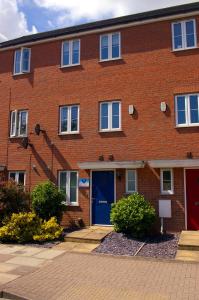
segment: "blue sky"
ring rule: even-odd
[[[197,2],[193,0],[114,0],[0,0],[0,41],[6,40],[33,33],[40,32],[87,22],[102,19],[136,13],[160,8],[188,3]]]

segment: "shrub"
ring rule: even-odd
[[[63,229],[57,222],[56,218],[54,217],[53,216],[50,220],[46,221],[44,221],[42,225],[39,233],[33,236],[33,239],[36,241],[40,241],[40,242],[44,241],[48,241],[56,239],[58,239],[61,237]]]
[[[0,186],[0,223],[2,223],[2,220],[6,217],[10,217],[13,213],[17,213],[21,211],[28,211],[29,209],[29,203],[30,197],[29,193],[25,192],[21,186],[16,185],[16,183],[9,181],[10,182],[2,183]]]
[[[155,221],[156,217],[155,210],[150,204],[150,203],[145,200],[143,196],[137,193],[132,194],[127,197],[124,197],[115,204],[113,204],[111,212],[111,222],[114,226],[114,229],[118,232],[128,233],[136,237],[140,237],[144,236],[148,232]]]
[[[4,226],[0,228],[0,240],[5,241],[13,241],[21,243],[25,242],[29,242],[33,240],[33,236],[39,232],[41,225],[41,219],[34,213],[28,212],[30,213],[26,213],[12,214],[11,218]]]
[[[66,207],[63,203],[65,200],[65,196],[52,182],[48,181],[47,182],[41,183],[36,186],[33,190],[31,195],[32,199],[32,205],[33,209],[39,217],[40,217],[45,220],[49,220],[50,218],[55,216],[59,222]]]
[[[52,218],[48,221],[43,221],[34,213],[22,213],[16,214],[14,213],[11,218],[4,226],[0,228],[0,240],[5,241],[22,243],[27,242],[38,241],[42,242],[56,239],[60,238],[63,230],[59,224],[57,223],[56,218]]]

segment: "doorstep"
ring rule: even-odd
[[[182,231],[180,237],[178,244],[178,250],[176,256],[176,260],[187,261],[199,262],[199,231]]]

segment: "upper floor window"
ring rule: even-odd
[[[111,131],[120,130],[121,128],[121,105],[120,101],[114,101],[112,102],[104,102],[100,103],[100,131]]]
[[[21,171],[10,171],[9,174],[9,180],[13,180],[16,184],[21,186],[25,186],[25,172]]]
[[[161,178],[161,193],[164,194],[173,194],[174,192],[173,175],[173,170],[171,169],[161,169],[160,180]]]
[[[31,49],[27,48],[22,48],[15,51],[14,64],[14,75],[26,73],[30,72],[30,63]]]
[[[189,95],[179,95],[175,97],[176,117],[176,126],[180,127],[193,126],[198,126],[199,124],[199,94],[193,94]]]
[[[137,177],[136,170],[126,170],[126,193],[133,193],[137,191]]]
[[[28,111],[24,110],[20,110],[18,111],[16,110],[11,112],[11,116],[10,133],[10,137],[22,137],[27,136],[28,118]]]
[[[64,106],[60,107],[60,134],[65,134],[78,133],[79,131],[79,106],[77,105],[73,105],[71,106]]]
[[[121,57],[121,42],[120,33],[111,33],[109,34],[105,34],[100,36],[100,61],[109,60],[117,59]]]
[[[63,192],[66,196],[66,203],[70,205],[78,205],[78,172],[74,171],[60,171],[59,174],[59,187]]]
[[[185,49],[194,48],[197,46],[196,29],[196,25],[195,20],[185,20],[187,21],[183,21],[177,22],[172,24],[172,32],[173,46],[173,50],[181,50]]]
[[[80,63],[80,41],[79,39],[77,40],[64,41],[62,44],[62,58],[61,65],[62,67],[66,66],[70,66],[79,65]]]

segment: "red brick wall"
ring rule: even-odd
[[[12,76],[14,50],[0,52],[0,109],[1,113],[0,124],[1,145],[0,150],[0,163],[7,165],[8,170],[27,170],[27,187],[31,188],[39,182],[49,178],[56,182],[58,169],[78,169],[77,162],[96,161],[102,153],[107,161],[109,154],[113,154],[116,160],[186,159],[186,153],[192,151],[195,158],[199,156],[198,127],[175,129],[174,95],[180,93],[199,92],[198,72],[199,68],[199,49],[177,52],[171,52],[171,22],[166,21],[157,23],[133,27],[120,30],[122,43],[122,60],[99,63],[99,34],[90,34],[81,38],[81,66],[60,69],[61,41],[57,41],[31,46],[31,74]],[[122,132],[99,133],[98,127],[99,101],[121,99],[122,107]],[[20,139],[8,139],[8,133],[9,111],[15,109],[29,109],[29,137],[33,147],[26,150],[20,148]],[[59,105],[80,103],[80,134],[76,135],[58,136]],[[183,173],[180,169],[175,171],[175,196],[172,197],[173,221],[168,223],[169,228],[179,228],[184,227],[183,213],[184,206],[183,185]],[[159,182],[150,170],[138,170],[138,176],[140,191],[144,193],[154,203],[160,196]],[[89,191],[81,191],[79,197],[80,207],[70,209],[64,219],[83,217],[85,223],[89,224]],[[38,136],[34,135],[34,125],[39,122],[47,134]],[[160,112],[160,101],[165,101],[170,109],[167,114]],[[128,107],[132,103],[136,109],[136,113],[133,117],[128,114]],[[118,199],[121,194],[122,182],[118,186]],[[36,165],[36,170],[32,170],[32,164]]]

